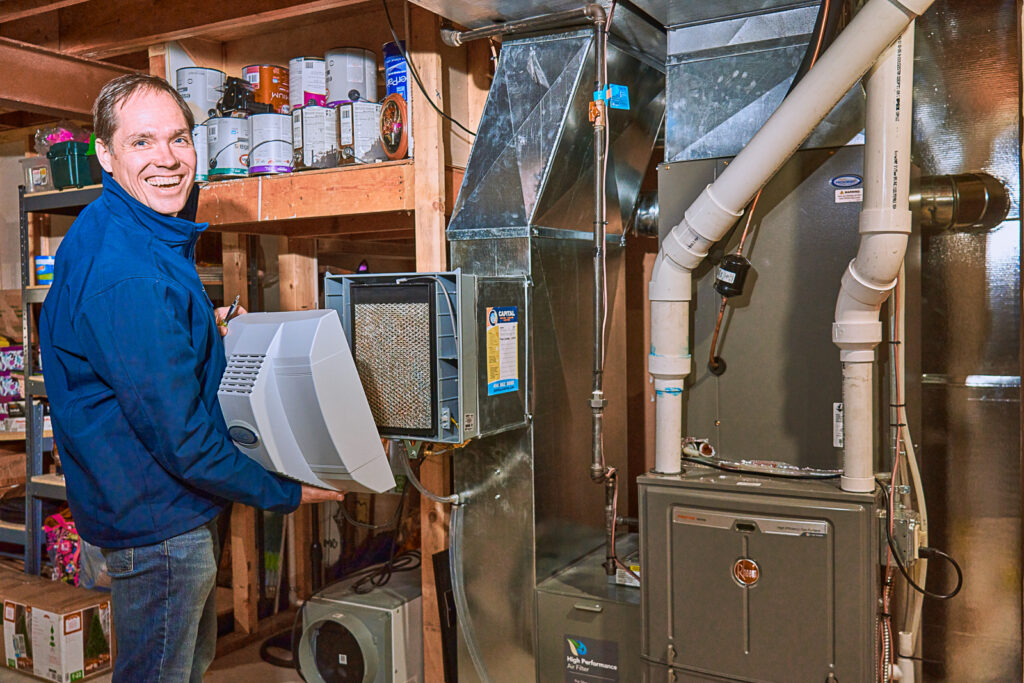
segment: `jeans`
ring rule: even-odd
[[[215,589],[219,550],[216,518],[205,525],[157,544],[131,548],[102,550],[111,582],[113,613],[117,650],[113,683],[147,681],[165,683],[200,683],[215,654],[217,627]]]

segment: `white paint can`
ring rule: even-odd
[[[371,102],[357,101],[339,104],[338,109],[338,120],[340,159],[340,164],[359,163],[370,163],[387,159],[380,137],[379,127],[380,121],[381,105]]]
[[[221,97],[226,78],[225,73],[216,69],[200,67],[183,67],[176,70],[176,89],[191,109],[196,123],[204,123],[208,118],[217,116],[216,106]]]
[[[206,123],[208,139],[209,160],[208,165],[210,169],[208,175],[210,179],[220,178],[243,177],[248,175],[248,158],[250,146],[249,124],[248,119],[221,117],[211,119]]]
[[[204,124],[199,124],[193,127],[192,133],[193,143],[196,155],[196,170],[195,181],[208,181],[209,165],[208,130]]]
[[[344,101],[364,100],[377,102],[377,67],[376,56],[372,51],[361,48],[335,48],[325,54],[327,100],[328,104]]]
[[[293,166],[296,170],[305,169],[337,167],[339,160],[338,135],[338,112],[335,108],[312,105],[292,110]]]
[[[265,113],[251,115],[248,120],[250,125],[251,145],[249,152],[249,175],[255,175],[292,172],[292,134],[291,117],[285,114]]]
[[[315,105],[324,106],[326,102],[326,67],[324,58],[310,57],[297,57],[289,60],[289,93],[290,105],[292,109],[308,105]]]

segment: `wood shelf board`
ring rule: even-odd
[[[7,442],[24,441],[26,438],[26,432],[0,432],[0,442]],[[43,438],[52,438],[53,435],[51,431],[44,431]]]
[[[211,227],[235,226],[235,231],[254,232],[259,230],[240,230],[238,226],[316,218],[407,211],[415,207],[413,172],[413,163],[409,160],[396,161],[276,175],[211,182],[201,186],[198,220],[211,223]]]

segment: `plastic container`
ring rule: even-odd
[[[73,186],[79,188],[100,182],[101,178],[93,176],[93,167],[87,154],[89,143],[68,141],[52,145],[47,154],[50,164],[53,184],[56,189],[62,189]]]
[[[52,283],[54,275],[54,256],[50,255],[40,255],[34,257],[35,267],[35,280],[37,285],[48,285]]]
[[[55,189],[52,180],[52,176],[49,159],[44,156],[35,156],[21,159],[20,162],[23,171],[25,192],[28,193],[50,191]]]

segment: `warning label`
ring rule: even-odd
[[[565,683],[603,683],[619,681],[618,651],[617,643],[613,641],[592,639],[566,634],[565,639]]]
[[[835,203],[844,203],[863,202],[863,188],[844,188],[844,189],[835,189]]]
[[[486,337],[487,355],[488,395],[516,392],[519,388],[518,367],[518,309],[514,306],[508,307],[487,307],[486,312]]]

